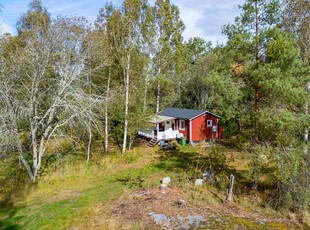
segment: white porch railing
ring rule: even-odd
[[[158,142],[160,140],[171,140],[179,138],[183,136],[184,135],[177,130],[173,130],[169,129],[169,130],[158,132],[157,138]],[[152,138],[156,137],[155,134],[154,130],[140,130],[139,132],[138,130],[138,135],[148,138],[152,139]]]
[[[179,131],[177,130],[165,130],[167,131],[160,132],[158,133],[157,140],[169,140],[176,139],[177,137],[181,137],[177,135],[179,135]]]

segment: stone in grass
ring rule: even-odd
[[[184,207],[186,203],[185,200],[181,199],[176,202],[176,203],[178,206],[179,207]]]
[[[196,179],[195,184],[195,186],[202,186],[205,181],[204,179]]]
[[[162,190],[166,190],[168,187],[168,185],[166,184],[161,184],[160,189]]]
[[[214,175],[213,175],[212,171],[207,168],[203,174],[202,177],[205,181],[209,181],[212,180]]]
[[[160,184],[166,184],[167,185],[171,182],[171,178],[169,177],[166,177],[162,178],[160,182],[162,183]]]

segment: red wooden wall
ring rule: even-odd
[[[207,140],[212,138],[212,126],[217,126],[218,124],[218,118],[215,117],[209,114],[203,114],[199,116],[192,120],[192,141],[196,141]],[[211,127],[207,127],[207,120],[212,120],[212,125]],[[213,138],[218,138],[217,132],[215,133],[213,133]]]

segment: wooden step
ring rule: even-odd
[[[157,138],[153,138],[148,142],[147,146],[152,147],[158,143]]]

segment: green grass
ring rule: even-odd
[[[216,206],[222,204],[227,186],[226,176],[232,173],[240,180],[236,184],[236,202],[242,205],[242,201],[246,196],[245,189],[247,178],[247,166],[240,163],[244,160],[244,155],[232,154],[224,147],[205,148],[188,146],[179,147],[175,150],[167,150],[163,151],[147,148],[137,148],[128,154],[125,158],[121,158],[117,153],[103,157],[95,154],[89,164],[86,163],[84,155],[80,153],[73,153],[67,156],[59,162],[55,162],[46,168],[45,173],[35,185],[26,185],[23,190],[17,191],[10,189],[11,193],[4,194],[0,208],[0,229],[84,229],[90,226],[96,227],[95,223],[99,222],[97,229],[121,228],[121,224],[110,218],[109,206],[120,197],[125,196],[136,190],[141,189],[155,188],[159,186],[159,180],[165,176],[170,176],[172,180],[172,185],[188,191],[188,197],[194,196],[191,202],[206,202],[210,205]],[[201,172],[211,164],[219,181],[202,189],[203,194],[199,194],[193,188],[192,181],[201,176]],[[238,171],[233,165],[238,162]],[[133,230],[140,227],[132,226]],[[249,226],[254,223],[246,222]],[[252,205],[260,206],[254,202]],[[204,198],[207,193],[208,199]]]
[[[86,162],[74,162],[76,165],[70,163],[66,165],[58,172],[54,172],[42,178],[40,182],[36,185],[23,192],[18,193],[21,195],[3,203],[0,208],[0,229],[68,229],[71,227],[87,221],[88,217],[92,214],[93,208],[99,205],[104,205],[111,202],[121,196],[125,191],[152,186],[152,182],[145,182],[149,176],[158,173],[160,169],[153,166],[149,159],[144,163],[126,163],[123,159],[111,156],[103,164],[109,164],[107,168],[103,169],[94,163],[87,165]],[[142,155],[133,157],[137,161]]]

